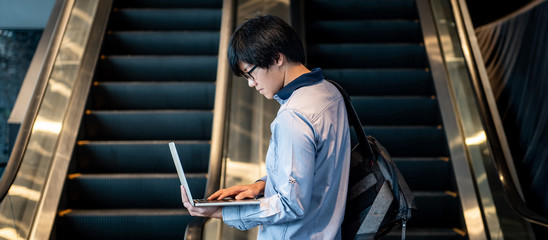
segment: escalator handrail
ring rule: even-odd
[[[228,65],[227,54],[228,43],[235,26],[236,6],[237,1],[233,0],[223,0],[221,25],[220,30],[216,85],[211,143],[207,182],[205,192],[205,196],[209,196],[219,189],[221,185],[222,169],[228,129],[229,110],[231,94],[230,93],[231,78],[232,74]],[[202,239],[204,229],[207,219],[201,218],[197,218],[188,224],[185,233],[184,239],[194,240],[195,239]]]
[[[511,205],[522,218],[532,223],[546,227],[548,227],[548,217],[537,214],[526,205],[516,173],[509,168],[514,168],[513,160],[504,130],[492,91],[479,46],[475,35],[475,31],[470,19],[465,0],[457,0],[458,2],[453,10],[455,15],[460,15],[461,24],[457,24],[457,28],[465,35],[461,37],[462,44],[468,44],[471,56],[465,55],[467,62],[472,63],[469,68],[471,75],[477,76],[471,78],[478,101],[482,118],[486,121],[485,132],[494,157],[492,158],[498,172],[498,178],[504,190],[504,194]],[[531,8],[528,5],[523,8]]]
[[[41,104],[47,85],[48,80],[53,69],[55,58],[60,47],[62,38],[65,31],[72,5],[70,0],[57,0],[54,5],[47,24],[42,33],[42,35],[24,81],[28,81],[35,82],[35,86],[29,102],[27,106],[21,106],[27,108],[20,126],[8,163],[0,181],[0,202],[3,201],[12,185],[21,165],[34,122]]]
[[[214,108],[210,156],[207,181],[205,195],[211,195],[219,189],[220,185],[220,180],[222,173],[222,166],[223,154],[226,142],[227,128],[229,112],[230,100],[231,71],[228,65],[227,54],[228,43],[235,25],[236,4],[236,0],[223,0],[222,17],[220,32],[217,69],[216,88]]]

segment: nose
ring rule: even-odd
[[[248,83],[249,88],[250,87],[254,87],[257,86],[257,82],[251,79],[247,79]]]

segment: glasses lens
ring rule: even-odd
[[[252,80],[252,76],[247,73],[243,73],[242,76],[247,80]]]
[[[243,71],[242,76],[248,80],[254,80],[254,79],[251,75],[252,72],[256,69],[257,65],[253,66],[248,72],[244,72]]]

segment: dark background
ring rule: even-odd
[[[504,17],[533,1],[531,0],[467,0],[468,9],[471,17],[475,28],[489,23],[496,20]]]

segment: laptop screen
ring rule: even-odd
[[[185,189],[186,193],[191,204],[194,206],[194,201],[192,197],[190,189],[185,176],[179,156],[174,142],[169,142],[169,146],[173,161],[175,165],[179,179],[181,183]]]

